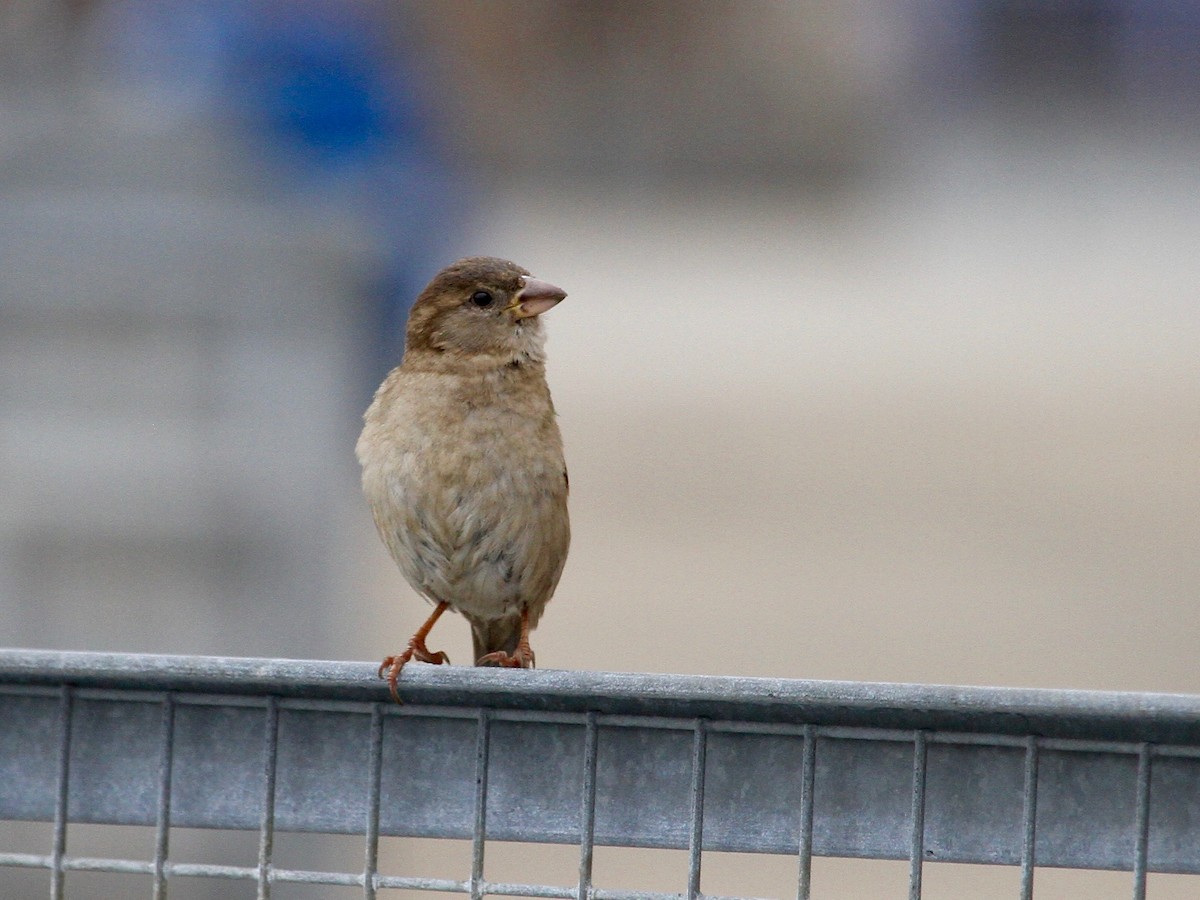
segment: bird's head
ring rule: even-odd
[[[406,340],[406,354],[429,354],[468,358],[475,357],[506,362],[524,359],[541,361],[544,338],[539,316],[565,298],[566,293],[553,285],[532,277],[526,269],[506,260],[489,257],[470,257],[455,262],[437,274],[416,300],[409,315]]]

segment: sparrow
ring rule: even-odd
[[[425,644],[430,630],[448,607],[464,616],[472,628],[475,664],[528,668],[536,663],[528,637],[558,585],[569,547],[568,480],[561,437],[545,375],[544,330],[540,316],[565,298],[565,292],[508,260],[470,256],[441,270],[415,300],[409,315],[401,364],[387,375],[366,412],[355,452],[362,468],[362,483],[379,535],[407,582],[435,608],[401,653],[386,657],[379,668],[397,702],[399,674],[410,660],[438,664],[450,662],[445,652],[431,652]]]

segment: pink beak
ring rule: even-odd
[[[526,277],[524,286],[517,294],[513,304],[509,307],[513,312],[514,317],[518,319],[537,316],[551,309],[567,296],[565,291],[547,282],[531,277]]]

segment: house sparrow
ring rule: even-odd
[[[565,298],[566,293],[507,260],[476,256],[456,262],[438,273],[416,300],[409,315],[403,362],[384,379],[364,417],[366,423],[356,446],[366,496],[381,538],[409,584],[436,607],[402,653],[385,658],[379,669],[397,700],[400,671],[410,659],[437,664],[450,662],[445,652],[430,652],[424,641],[446,608],[457,610],[472,626],[476,665],[533,667],[535,657],[528,640],[559,580],[569,547],[568,484],[561,439],[545,375],[544,334],[540,316]]]

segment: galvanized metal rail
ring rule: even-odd
[[[54,822],[53,841],[45,855],[0,851],[0,866],[50,870],[52,897],[65,897],[64,873],[81,870],[147,874],[161,897],[170,878],[188,876],[254,880],[263,899],[281,881],[359,886],[367,898],[388,887],[463,894],[577,898],[698,897],[704,850],[771,852],[796,856],[799,898],[809,897],[813,855],[909,860],[910,897],[920,897],[924,864],[945,861],[1021,866],[1021,898],[1033,897],[1035,865],[1128,870],[1134,898],[1144,897],[1148,872],[1200,873],[1200,697],[1187,696],[552,671],[509,671],[411,665],[404,673],[402,707],[392,703],[371,664],[7,650],[0,660],[0,819]],[[678,894],[599,889],[591,881],[595,845],[682,848],[690,853],[687,881]],[[482,864],[487,840],[578,844],[579,881],[565,886],[488,882]],[[381,834],[472,840],[471,872],[459,880],[385,875],[376,869]],[[271,850],[277,830],[363,834],[365,866],[351,873],[276,868]],[[169,859],[171,827],[245,829],[258,834],[257,866],[182,864]],[[156,827],[155,856],[143,861],[68,856],[66,836],[72,823],[140,824]]]

